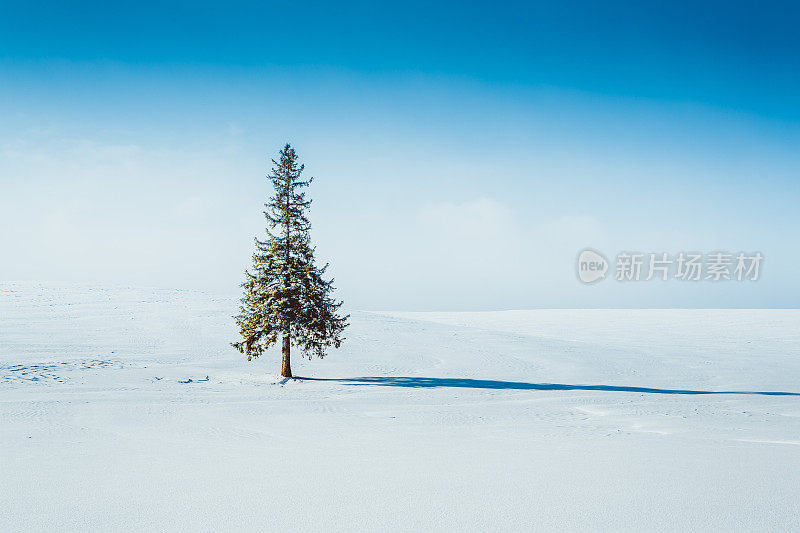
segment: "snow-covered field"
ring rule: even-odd
[[[543,529],[660,530],[800,530],[800,312],[796,310],[570,310],[481,313],[353,313],[345,345],[322,360],[292,362],[296,375],[312,378],[283,382],[273,377],[279,366],[277,354],[249,363],[228,345],[235,339],[234,300],[191,291],[0,283],[0,531],[223,530],[520,530]]]

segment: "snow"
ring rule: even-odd
[[[800,529],[800,382],[800,310],[548,310],[483,313],[353,313],[344,345],[323,360],[292,359],[294,374],[316,379],[283,380],[274,376],[280,365],[277,350],[250,364],[228,344],[235,340],[236,299],[190,291],[4,282],[0,294],[0,530],[324,530],[523,530],[542,529],[663,530]]]

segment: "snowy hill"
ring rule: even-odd
[[[250,364],[234,350],[236,301],[200,292],[19,283],[0,283],[0,530],[202,530],[549,529],[661,530],[800,529],[796,502],[800,489],[800,310],[552,310],[481,313],[353,313],[344,346],[323,360],[292,359],[295,374],[308,379],[278,380],[278,351]]]

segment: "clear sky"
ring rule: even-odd
[[[452,310],[554,307],[796,307],[800,302],[798,232],[800,224],[800,10],[790,3],[720,2],[618,3],[282,2],[277,4],[124,2],[0,2],[0,280],[54,280],[206,289],[235,294],[253,248],[253,237],[264,233],[261,206],[270,192],[264,176],[282,143],[291,141],[314,177],[312,218],[319,259],[328,262],[347,307],[366,309]],[[613,257],[617,252],[760,251],[765,257],[761,280],[749,283],[614,282],[582,286],[575,276],[575,255],[587,246]]]

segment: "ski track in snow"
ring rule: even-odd
[[[607,530],[800,530],[800,312],[796,310],[548,310],[481,313],[417,313],[353,312],[344,347],[321,360],[292,359],[295,381],[277,378],[278,349],[251,363],[234,351],[236,300],[198,291],[3,282],[0,295],[0,531],[225,530]]]

